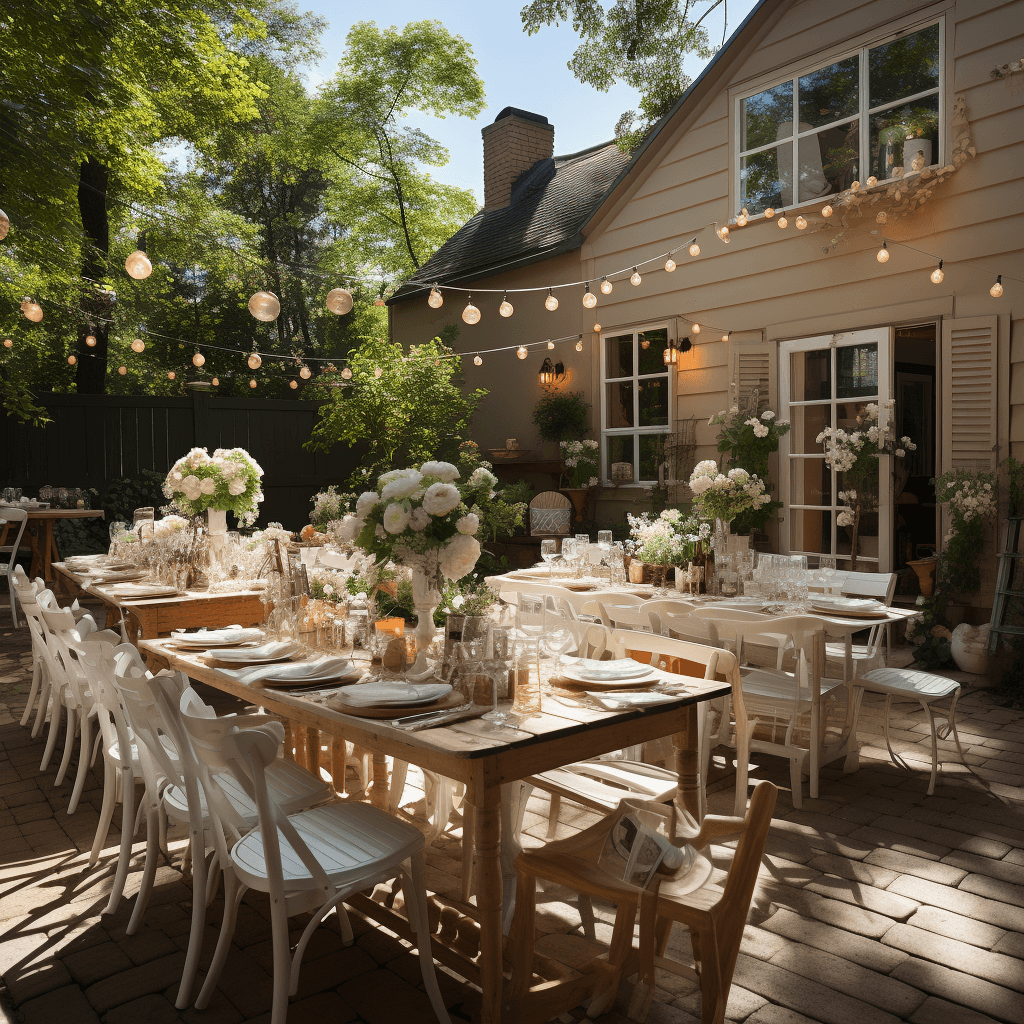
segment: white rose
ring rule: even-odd
[[[409,498],[419,487],[423,478],[417,470],[405,470],[402,475],[386,483],[381,492],[381,500],[387,502]]]
[[[183,480],[183,476],[181,472],[176,469],[171,473],[170,477],[172,482],[180,484]]]
[[[422,464],[419,471],[422,477],[431,477],[449,483],[459,479],[460,475],[459,470],[453,465],[449,463],[441,461],[431,461]]]
[[[330,596],[334,594],[334,590],[333,586],[329,584],[325,584],[323,587],[323,591],[326,596]]]
[[[364,491],[357,500],[355,512],[357,516],[364,517],[380,499],[376,491]]]
[[[410,512],[405,506],[395,503],[390,503],[384,512],[383,521],[384,528],[391,534],[397,534],[402,532],[408,524],[410,519]]]
[[[461,496],[457,488],[450,483],[438,482],[429,486],[424,494],[422,506],[425,511],[434,516],[444,516],[457,507],[461,500]]]
[[[895,454],[897,457],[901,457],[901,458],[905,456],[905,450],[901,449],[896,449]]]
[[[360,517],[351,514],[345,516],[339,529],[338,534],[343,543],[352,543],[358,536],[365,524],[364,520]]]
[[[491,488],[495,487],[498,482],[497,477],[492,473],[483,467],[478,467],[471,475],[468,481],[468,485],[473,489],[486,487]]]
[[[182,482],[181,489],[188,500],[193,501],[198,500],[202,492],[199,479],[195,476],[191,474],[184,478]]]
[[[472,570],[478,560],[481,549],[478,541],[473,537],[463,534],[456,534],[446,546],[442,549],[439,562],[442,574],[447,578],[454,581],[460,579]]]
[[[211,495],[216,491],[216,482],[211,478],[203,478],[200,483],[200,490],[202,494]]]
[[[231,496],[238,496],[245,492],[247,486],[244,480],[236,478],[230,481],[228,485],[228,491]]]
[[[416,532],[422,532],[430,523],[430,515],[421,508],[415,508],[410,516],[409,527]]]
[[[766,410],[761,413],[761,418],[764,420],[769,421],[775,418],[776,414],[770,410]]]
[[[479,526],[479,517],[473,513],[468,513],[457,521],[456,526],[457,530],[460,534],[473,535],[477,533]]]

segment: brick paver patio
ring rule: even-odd
[[[926,796],[930,739],[921,712],[894,719],[893,743],[919,771],[911,775],[890,765],[881,737],[880,704],[867,700],[862,720],[862,768],[851,776],[834,767],[823,772],[820,798],[794,811],[787,788],[781,789],[759,890],[737,966],[727,1019],[755,1024],[886,1024],[900,1020],[924,1024],[1024,1023],[1024,714],[998,706],[977,687],[960,699],[960,728],[968,764],[946,763],[934,796]],[[38,770],[43,744],[18,724],[28,691],[30,658],[26,629],[0,632],[0,1011],[25,1024],[158,1024],[175,1021],[228,1024],[269,1020],[271,953],[265,896],[247,896],[219,991],[207,1011],[173,1009],[187,941],[192,893],[176,866],[162,865],[145,923],[136,936],[124,935],[140,877],[141,842],[120,910],[103,916],[119,839],[115,826],[96,870],[85,867],[101,797],[98,769],[75,816],[65,813],[71,785],[52,786],[58,756],[44,774]],[[308,949],[288,1022],[399,1024],[433,1020],[415,957],[398,939],[353,917],[357,943],[345,949],[336,930],[321,927]],[[593,955],[567,894],[553,891],[538,899],[539,950],[569,964]],[[650,1024],[692,1024],[700,1015],[696,980],[662,973]],[[457,900],[462,842],[457,827],[429,851],[428,886]],[[475,1007],[473,991],[441,971],[441,985],[454,1020],[468,1018]],[[546,798],[535,796],[527,813],[525,844],[539,844],[546,833]],[[766,758],[757,775],[788,786],[788,766]],[[563,835],[593,819],[566,804],[559,828]],[[206,954],[211,956],[222,907],[219,898],[210,909]],[[611,908],[595,907],[599,942],[610,936]],[[677,927],[669,955],[687,958],[689,937]],[[711,809],[728,812],[729,789],[711,793]],[[600,1019],[606,1024],[625,1020],[614,1011]]]

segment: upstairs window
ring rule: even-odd
[[[941,161],[940,121],[942,73],[942,43],[940,22],[878,45],[868,46],[828,64],[796,75],[766,89],[738,99],[738,209],[745,207],[752,217],[770,207],[780,209],[817,200],[849,188],[854,180],[864,182],[872,175],[881,180],[893,177],[898,167],[908,171]]]

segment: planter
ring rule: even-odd
[[[921,595],[928,597],[932,596],[934,589],[934,575],[937,564],[937,557],[931,557],[907,562],[908,566],[913,569],[918,578]]]
[[[932,142],[928,139],[909,138],[904,140],[903,146],[904,166],[904,173],[908,174],[928,166],[932,163]],[[916,167],[914,165],[916,160],[920,160]]]
[[[562,491],[571,501],[575,512],[575,522],[583,522],[586,510],[587,500],[590,488],[563,488]]]
[[[665,565],[656,565],[635,560],[630,562],[628,571],[630,583],[651,586],[657,588],[664,588],[667,574],[670,567]]]
[[[433,618],[433,613],[440,601],[440,593],[435,589],[422,569],[414,568],[412,579],[414,607],[417,618],[417,624],[414,631],[416,650],[416,660],[411,670],[415,674],[425,673],[427,669],[426,651],[436,634]]]
[[[987,650],[989,635],[989,625],[975,627],[962,622],[952,631],[951,646],[951,654],[958,667],[963,671],[986,676],[990,663],[990,657]]]

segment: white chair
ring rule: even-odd
[[[662,635],[669,636],[675,635],[675,627],[688,619],[690,614],[698,605],[692,602],[680,599],[654,599],[644,603],[643,608],[648,620],[648,626],[652,632]]]
[[[691,619],[702,622],[708,630],[708,642],[713,646],[733,646],[729,648],[735,650],[732,631],[729,624],[735,622],[770,622],[774,617],[765,613],[739,608],[727,607],[717,603],[696,608],[691,614]],[[757,644],[775,649],[775,667],[781,669],[785,651],[789,643],[789,637],[782,633],[766,632],[758,635]],[[747,650],[746,658],[750,660],[753,652]],[[719,624],[725,624],[721,629]]]
[[[620,628],[646,630],[649,626],[649,621],[643,609],[646,600],[638,596],[614,591],[595,591],[583,595],[582,612],[596,615],[607,629]]]
[[[13,624],[16,629],[18,625],[15,590],[13,583],[13,572],[19,549],[27,525],[28,513],[25,509],[11,506],[0,505],[0,520],[6,521],[7,527],[16,526],[13,543],[6,543],[0,546],[0,556],[4,555],[8,556],[6,566],[0,560],[0,568],[6,576],[8,587]],[[12,530],[5,528],[5,533],[9,534]]]
[[[195,1007],[204,1009],[214,992],[229,951],[240,900],[250,888],[269,893],[273,947],[273,981],[272,1024],[285,1024],[289,996],[297,990],[302,957],[313,931],[332,910],[337,910],[345,944],[353,942],[352,930],[340,904],[348,896],[400,876],[406,908],[417,943],[424,986],[440,1024],[450,1024],[435,976],[424,876],[424,838],[416,828],[367,804],[338,802],[287,816],[269,792],[265,770],[276,762],[285,731],[278,721],[247,728],[243,717],[227,732],[218,721],[184,715],[183,719],[199,761],[201,780],[224,868],[225,908],[216,950]],[[223,836],[238,828],[217,779],[229,770],[257,806],[259,825],[227,847]],[[313,913],[291,955],[288,917],[308,911]]]
[[[33,663],[32,676],[29,693],[20,724],[26,726],[35,710],[38,724],[33,728],[33,736],[37,735],[41,723],[40,716],[41,696],[44,690],[44,673],[45,669],[43,647],[45,643],[41,615],[38,604],[38,595],[42,589],[28,579],[21,567],[17,566],[12,578],[14,588],[26,619],[30,634]]]
[[[839,590],[840,594],[845,597],[877,599],[889,607],[894,597],[897,580],[896,573],[872,573],[856,571],[849,571],[844,574]],[[866,621],[867,639],[862,643],[850,643],[850,653],[854,674],[861,675],[884,665],[885,659],[882,653],[882,644],[884,639],[886,653],[889,649],[890,626],[888,622],[871,624]],[[826,643],[826,667],[837,665],[845,667],[847,646],[845,641]]]

